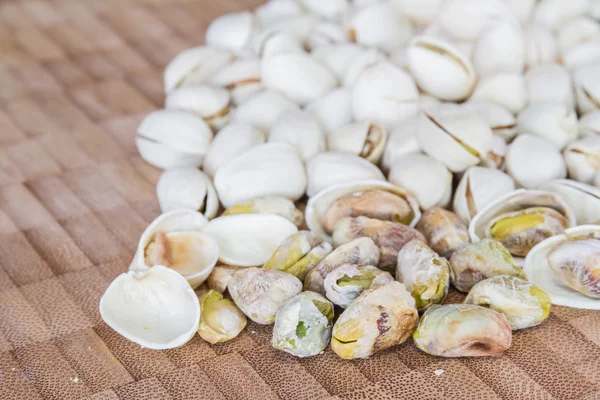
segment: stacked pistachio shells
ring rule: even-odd
[[[274,325],[272,346],[300,357],[319,355],[331,340],[333,351],[345,358],[365,357],[406,340],[416,326],[419,311],[424,314],[413,336],[419,349],[440,356],[498,355],[510,345],[511,331],[537,325],[547,318],[551,304],[600,309],[598,232],[600,221],[600,29],[598,8],[591,1],[527,0],[270,0],[255,10],[221,15],[208,26],[205,45],[182,51],[164,70],[165,107],[143,118],[135,139],[141,158],[163,171],[155,189],[162,214],[144,231],[129,271],[114,280],[101,301],[101,315],[109,325],[129,339],[150,348],[170,348],[184,344],[196,332],[211,344],[235,338],[247,322]],[[467,304],[442,306],[450,287],[467,294]],[[345,309],[334,325],[334,310]]]

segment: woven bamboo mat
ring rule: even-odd
[[[0,0],[0,399],[107,399],[430,399],[600,399],[600,313],[556,307],[544,325],[515,334],[513,346],[504,357],[492,359],[438,359],[419,352],[411,341],[362,361],[342,361],[329,350],[320,357],[297,359],[269,348],[270,328],[251,324],[238,339],[212,347],[197,336],[183,348],[160,352],[145,350],[114,333],[98,316],[98,300],[111,280],[126,269],[142,230],[159,212],[153,188],[160,172],[141,161],[133,141],[137,124],[146,113],[163,105],[162,68],[181,49],[202,43],[205,26],[219,14],[257,6],[260,0],[137,0]],[[461,301],[455,293],[448,301]]]

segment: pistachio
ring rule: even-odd
[[[421,146],[418,137],[418,133],[420,125],[420,117],[416,115],[403,121],[394,129],[390,132],[381,164],[382,170],[387,173],[398,159],[402,158],[407,155],[421,152]],[[421,105],[422,107],[425,96],[421,95]]]
[[[572,79],[570,74],[563,65],[553,63],[536,66],[529,69],[526,74],[525,77],[529,101],[531,104],[540,103],[560,103],[570,108],[574,108],[575,102]]]
[[[578,125],[577,116],[574,110],[568,106],[562,103],[536,103],[530,105],[519,114],[517,123],[519,131],[533,134],[541,137],[551,142],[561,149],[577,139],[578,133]]]
[[[248,11],[233,13],[223,15],[213,20],[208,27],[206,34],[206,41],[207,45],[217,48],[227,49],[233,51],[240,51],[246,48],[249,44],[251,38],[256,28],[256,24],[254,19],[254,15]]]
[[[473,93],[471,98],[475,100],[481,100],[499,104],[514,113],[520,112],[527,104],[527,91],[524,77],[519,73],[511,73],[501,72],[484,77],[478,83]]]
[[[441,27],[455,38],[464,41],[473,41],[480,37],[485,28],[497,22],[514,19],[514,17],[505,2],[501,0],[491,0],[483,2],[476,0],[451,0],[443,3],[439,10],[439,23]],[[465,21],[471,22],[466,25]]]
[[[239,122],[246,123],[267,132],[271,130],[281,115],[287,111],[299,109],[298,105],[288,99],[275,91],[265,90],[252,95],[239,105],[233,117],[233,122]]]
[[[346,309],[364,290],[382,285],[394,281],[394,279],[390,273],[380,270],[376,267],[367,265],[366,266],[346,264],[339,267],[327,274],[324,283],[327,298],[336,305]]]
[[[245,328],[247,321],[246,317],[231,300],[224,298],[223,295],[211,289],[208,293],[201,297],[200,302],[201,315],[198,330],[198,334],[206,341],[212,344],[224,342],[235,338]]]
[[[455,250],[470,242],[468,231],[466,226],[456,214],[441,208],[437,207],[425,211],[416,227],[424,236],[431,247],[435,252],[445,257],[450,257]]]
[[[570,177],[581,182],[591,184],[600,169],[600,136],[588,136],[569,145],[563,153]]]
[[[477,114],[486,121],[491,128],[494,134],[501,137],[506,140],[511,140],[517,133],[517,121],[514,114],[501,105],[485,101],[471,101],[462,105],[462,108]]]
[[[351,153],[359,156],[377,164],[382,157],[387,139],[387,130],[382,126],[376,123],[364,122],[358,122],[346,125],[333,132],[327,137],[328,149],[331,151],[338,151]]]
[[[525,39],[525,49],[526,65],[530,68],[543,65],[554,62],[558,56],[558,46],[554,35],[551,30],[539,25],[532,24],[525,27],[524,31]]]
[[[520,25],[517,21],[509,20],[493,24],[483,30],[481,36],[477,39],[472,56],[475,69],[480,76],[501,72],[522,73],[525,66],[525,45],[523,33]]]
[[[574,213],[577,221],[579,225],[588,224],[600,224],[600,188],[580,182],[567,179],[551,181],[544,185],[545,190],[559,194],[564,201],[570,206]]]
[[[165,100],[165,108],[170,109],[187,111],[196,114],[202,118],[212,127],[221,127],[231,119],[231,98],[230,94],[226,89],[204,85],[189,85],[183,87],[177,88],[169,92]]]
[[[419,25],[425,25],[431,23],[436,17],[443,0],[395,0],[394,3],[404,15],[408,16],[413,22]]]
[[[560,0],[545,0],[540,2],[535,11],[533,18],[534,21],[539,24],[547,27],[550,29],[557,29],[567,21],[582,15],[588,11],[589,5],[589,0],[574,0],[569,2],[565,2]]]
[[[554,273],[564,284],[588,297],[600,299],[600,240],[596,237],[590,237],[573,240],[560,244],[551,251],[548,255],[548,261],[551,268]]]
[[[302,225],[304,219],[301,211],[297,209],[293,201],[283,197],[268,196],[270,197],[262,197],[237,204],[225,210],[222,215],[249,214],[255,213],[262,214],[276,214],[285,218],[299,227]]]
[[[565,53],[577,46],[577,45],[591,41],[600,39],[600,28],[597,23],[592,17],[582,16],[573,19],[561,26],[558,35],[558,43],[561,53]]]
[[[281,115],[272,129],[269,134],[268,141],[271,143],[286,143],[292,145],[298,152],[304,161],[319,153],[325,151],[325,138],[318,122],[310,113],[304,111],[290,110]]]
[[[600,63],[596,63],[578,68],[573,72],[573,80],[579,113],[583,114],[600,109],[600,78],[599,80]]]
[[[306,111],[310,113],[319,123],[326,136],[340,128],[352,122],[353,118],[351,104],[351,92],[346,88],[337,88],[326,95],[312,102],[306,107]]]

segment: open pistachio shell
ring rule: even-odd
[[[211,127],[221,126],[231,118],[230,111],[231,95],[227,89],[205,85],[189,85],[172,90],[167,96],[165,100],[165,108],[170,109],[187,111],[195,114],[203,118]]]
[[[428,210],[424,213],[416,227],[425,237],[432,250],[444,257],[449,257],[457,249],[470,242],[467,226],[462,222],[458,216],[450,211],[437,207]]]
[[[236,337],[245,328],[247,321],[246,317],[231,300],[224,298],[223,295],[211,289],[209,292],[200,298],[201,315],[198,330],[199,335],[206,341],[212,344],[228,341]]]
[[[291,222],[298,226],[302,225],[304,217],[301,211],[297,209],[293,201],[284,197],[269,196],[253,199],[233,206],[225,210],[222,215],[246,214],[251,213],[256,213],[260,214],[264,213],[275,214],[279,215],[287,219]]]
[[[213,184],[210,178],[196,167],[184,167],[171,169],[164,171],[158,180],[156,189],[159,202],[162,212],[167,212],[183,208],[199,211],[209,219],[215,218],[219,208],[219,200]]]
[[[232,53],[226,50],[217,49],[209,47],[194,47],[185,50],[178,54],[166,67],[164,73],[164,88],[166,93],[180,86],[191,84],[199,84],[208,81],[214,74],[231,61],[235,57]]]
[[[363,291],[370,288],[374,288],[383,284],[394,281],[394,279],[390,273],[380,270],[373,266],[365,265],[365,266],[350,264],[345,264],[330,272],[326,277],[324,283],[327,298],[336,305],[346,309]]]
[[[471,290],[465,300],[465,304],[473,304],[488,308],[500,312],[505,315],[513,331],[538,325],[544,321],[549,315],[551,306],[551,301],[547,294],[540,288],[518,277],[506,275],[502,275],[487,279],[476,284]]]
[[[365,290],[340,316],[334,326],[332,333],[331,348],[339,356],[344,359],[365,358],[377,352],[402,343],[410,336],[418,320],[418,313],[415,307],[414,299],[401,283],[394,281],[375,288]]]
[[[328,149],[331,151],[338,151],[351,153],[362,157],[377,165],[383,154],[388,134],[386,128],[380,124],[363,121],[349,124],[342,127],[329,134],[327,138]]]
[[[566,180],[559,180],[551,181],[544,185],[543,189],[559,194],[564,201],[571,207],[576,216],[577,224],[600,224],[600,189],[590,185],[572,180],[564,179]]]
[[[526,259],[524,268],[531,282],[538,286],[548,294],[554,305],[596,310],[600,310],[600,247],[600,226],[594,225],[584,225],[566,230],[564,234],[558,235],[545,240],[532,249]]]
[[[570,144],[563,152],[569,175],[574,180],[589,184],[593,182],[594,178],[600,170],[600,136],[592,135]]]
[[[418,348],[431,355],[446,357],[464,357],[499,356],[510,347],[512,340],[512,333],[510,325],[504,315],[493,310],[478,306],[466,304],[454,304],[442,306],[433,306],[422,316],[418,326],[413,335],[414,342]]]

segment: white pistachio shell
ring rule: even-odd
[[[268,139],[268,143],[286,143],[294,147],[298,152],[303,160],[306,160],[318,153],[325,151],[325,138],[320,126],[314,117],[306,111],[292,110],[281,115],[269,134]]]
[[[260,60],[253,57],[246,58],[240,58],[235,60],[222,68],[213,76],[211,78],[209,82],[211,85],[220,86],[227,89],[233,89],[237,87],[259,83],[260,81]]]
[[[542,26],[532,24],[527,26],[524,29],[525,41],[525,56],[526,64],[529,68],[555,62],[558,56],[558,46],[554,34],[546,28]]]
[[[579,111],[582,114],[598,110],[600,109],[600,63],[596,63],[579,68],[573,72],[573,79]]]
[[[472,96],[472,100],[482,100],[500,104],[512,112],[517,113],[521,111],[526,105],[528,101],[527,96],[527,91],[523,75],[512,73],[500,73],[488,76],[481,79],[475,89]]]
[[[241,104],[254,95],[264,90],[264,86],[260,83],[256,82],[254,83],[249,83],[233,87],[230,91],[233,104],[237,105]]]
[[[526,133],[518,136],[511,144],[508,149],[505,159],[505,170],[516,182],[517,186],[529,189],[534,189],[539,187],[544,183],[556,179],[566,178],[567,174],[566,165],[559,148],[553,143],[541,137]]]
[[[600,169],[600,136],[588,136],[580,140],[569,145],[563,153],[569,174],[571,178],[581,182],[591,184]]]
[[[350,5],[348,0],[331,0],[327,1],[317,0],[299,0],[299,2],[307,11],[328,19],[334,19],[342,15],[348,9]]]
[[[473,41],[480,36],[482,32],[486,27],[495,22],[515,18],[503,0],[490,0],[486,1],[472,0],[450,0],[445,2],[439,10],[438,19],[442,27],[453,36],[458,39],[466,41]]]
[[[290,145],[282,143],[268,143],[255,146],[218,168],[214,178],[214,184],[222,204],[227,208],[239,203],[255,198],[269,196],[283,196],[295,201],[304,195],[307,183],[307,179],[304,164],[295,148]]]
[[[480,165],[490,168],[502,168],[506,154],[507,148],[506,140],[502,137],[498,135],[494,134],[492,142],[492,146],[490,150],[487,154],[483,155]]]
[[[525,65],[525,44],[523,32],[519,23],[515,21],[507,21],[491,25],[485,29],[477,40],[472,54],[473,64],[476,70],[480,76],[502,72],[519,73],[523,72]]]
[[[570,70],[571,70],[591,64],[600,62],[600,40],[593,40],[595,41],[590,41],[579,44],[562,55],[561,60],[564,65]]]
[[[507,6],[518,19],[520,23],[525,23],[529,21],[532,15],[538,0],[504,0]]]
[[[558,193],[571,208],[576,216],[577,224],[600,224],[600,189],[596,187],[583,183],[566,179],[548,182],[542,189]]]
[[[255,18],[251,12],[245,11],[246,12],[231,13],[220,16],[213,20],[207,28],[205,40],[208,46],[235,51],[240,51],[246,48],[249,44],[256,27]]]
[[[418,133],[420,125],[420,117],[416,115],[403,121],[390,133],[383,156],[381,164],[382,170],[387,173],[398,159],[402,158],[407,155],[415,153],[420,153],[422,149],[418,137]]]
[[[515,185],[512,178],[500,170],[476,166],[470,168],[465,172],[456,189],[454,196],[453,207],[454,211],[463,221],[467,223],[481,210],[498,198],[515,190]]]
[[[525,133],[530,133],[541,137],[551,142],[561,149],[577,139],[578,133],[578,126],[577,115],[573,109],[562,103],[534,103],[525,108],[519,115],[517,121],[518,131]]]
[[[261,77],[263,85],[270,89],[278,91],[297,103],[304,105],[324,95],[332,90],[337,84],[337,79],[327,68],[316,61],[308,55],[297,53],[285,53],[276,55],[263,59],[261,66]]]
[[[475,87],[476,77],[475,71],[470,61],[456,48],[449,44],[433,38],[423,36],[419,36],[412,39],[408,48],[408,58],[410,69],[419,87],[424,91],[442,100],[453,101],[459,101],[469,97]]]
[[[549,29],[556,30],[567,21],[573,18],[583,15],[588,11],[590,0],[572,0],[566,2],[562,0],[543,0],[539,2],[534,13],[533,18],[534,22],[547,27]]]
[[[415,195],[421,208],[425,210],[436,206],[445,207],[449,204],[452,194],[452,173],[440,162],[423,154],[411,154],[404,157],[397,159],[392,166],[389,176],[389,181],[398,186],[406,189]]]
[[[335,151],[346,152],[360,156],[377,165],[382,156],[384,151],[388,136],[386,128],[379,124],[365,121],[348,124],[342,127],[327,136],[327,146],[329,151]]]
[[[564,234],[553,236],[543,241],[534,247],[529,253],[525,261],[524,270],[528,277],[530,282],[538,286],[550,296],[553,305],[557,305],[569,307],[596,310],[600,310],[600,300],[596,298],[592,298],[572,289],[558,279],[551,267],[548,256],[559,246],[568,242],[587,237],[597,238],[600,231],[600,227],[596,225],[583,225],[566,230]]]
[[[211,180],[208,176],[198,169],[193,167],[185,167],[167,170],[162,173],[157,183],[156,191],[161,210],[163,213],[183,208],[201,212],[206,218],[211,219],[215,217],[219,208],[219,200],[213,184]]]
[[[311,55],[324,65],[331,69],[339,80],[343,80],[344,77],[347,70],[354,60],[367,51],[367,50],[353,43],[342,43],[344,44],[339,44],[322,47],[320,47],[312,51]]]
[[[360,74],[352,91],[352,109],[356,120],[369,120],[382,123],[386,128],[390,129],[403,120],[417,113],[419,109],[419,93],[413,80],[409,74],[389,62],[381,62],[364,69]]]
[[[268,90],[264,90],[253,95],[239,105],[233,117],[233,122],[242,122],[247,123],[255,127],[269,132],[282,114],[287,111],[299,109],[298,105],[288,99],[275,91]]]
[[[304,44],[308,38],[314,26],[319,23],[320,19],[316,15],[309,13],[304,13],[274,22],[269,28],[274,30],[278,30],[294,37]]]
[[[352,122],[353,116],[351,102],[351,91],[346,88],[337,88],[326,95],[312,102],[306,107],[306,111],[313,115],[319,123],[325,135],[328,135],[337,129]]]
[[[148,114],[140,124],[137,131],[136,144],[142,158],[149,163],[161,169],[189,166],[200,166],[208,150],[213,134],[207,123],[199,117],[185,111],[171,110],[159,110]]]
[[[234,57],[232,53],[226,50],[207,47],[195,47],[185,50],[178,54],[167,66],[164,73],[164,89],[166,94],[176,87],[191,84],[200,84],[207,81],[218,71],[230,62]]]
[[[598,111],[594,111],[584,115],[579,120],[579,128],[580,136],[587,136],[600,135],[600,110]]]
[[[307,190],[307,194],[310,198],[326,188],[340,184],[363,180],[376,180],[385,181],[385,177],[379,169],[370,162],[358,156],[349,153],[333,152],[326,152],[317,154],[306,162],[306,170],[308,181]]]
[[[303,13],[302,7],[300,5],[296,0],[280,0],[276,1],[269,1],[257,7],[254,12],[261,27],[267,27],[276,22],[294,17]]]
[[[287,33],[277,29],[267,29],[256,36],[252,46],[256,55],[262,59],[271,57],[275,55],[287,53],[296,53],[305,54],[305,51],[301,42],[298,38],[289,33]]]
[[[332,45],[340,44],[348,42],[348,38],[342,25],[336,22],[326,21],[322,21],[314,25],[307,40],[307,47],[312,51],[321,47],[328,47]]]
[[[205,85],[189,85],[174,89],[169,92],[165,100],[165,108],[170,109],[188,111],[197,114],[211,125],[218,120],[229,119],[231,96],[227,90],[222,88]]]
[[[199,303],[195,293],[188,283],[180,274],[163,266],[156,266],[144,271],[139,272],[131,271],[119,275],[109,286],[100,300],[99,308],[102,319],[114,330],[129,340],[149,349],[169,349],[181,346],[191,339],[198,328],[200,313]]]
[[[484,101],[472,101],[464,104],[462,107],[468,111],[476,113],[486,121],[494,134],[499,136],[506,140],[512,139],[517,133],[517,120],[513,113],[508,110],[504,107],[498,104]]]
[[[392,3],[405,15],[410,18],[410,20],[419,25],[429,25],[436,17],[443,0],[393,0]]]
[[[214,177],[219,167],[227,163],[251,148],[265,142],[265,134],[260,130],[246,123],[233,123],[222,128],[212,141],[203,163],[203,170],[210,176]]]
[[[329,242],[332,242],[332,237],[328,235],[324,228],[324,217],[331,206],[334,202],[342,197],[356,192],[360,192],[370,190],[380,190],[392,193],[406,200],[412,211],[413,217],[409,224],[412,228],[418,223],[421,216],[421,212],[417,201],[415,197],[404,189],[384,181],[370,180],[358,180],[327,188],[309,199],[305,212],[305,218],[308,228],[316,235]]]
[[[214,218],[204,229],[204,233],[219,245],[219,261],[226,264],[243,267],[262,266],[285,239],[299,230],[292,222],[281,216],[273,214],[236,214]]]
[[[537,66],[529,69],[525,75],[525,79],[529,101],[531,103],[556,102],[561,103],[571,108],[575,108],[575,100],[571,76],[564,66],[553,63]]]
[[[380,50],[373,48],[363,49],[363,51],[354,57],[346,67],[342,77],[343,86],[347,88],[353,88],[364,70],[370,67],[377,65],[381,62],[387,61],[386,57]]]
[[[560,51],[564,54],[578,45],[589,41],[600,40],[600,25],[593,18],[586,16],[581,16],[583,17],[574,18],[563,25],[558,32],[558,43]]]

